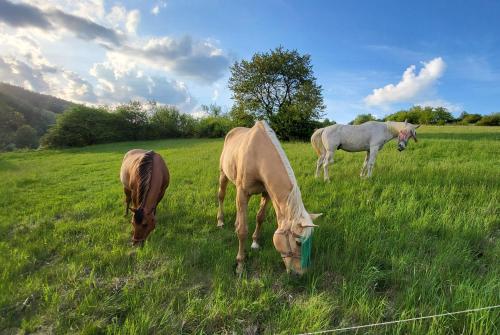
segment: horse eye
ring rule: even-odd
[[[300,240],[296,240],[297,245],[300,246],[302,245],[300,244],[302,244]]]

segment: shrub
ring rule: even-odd
[[[150,119],[150,126],[155,137],[158,138],[192,137],[195,133],[196,121],[191,115],[181,113],[176,107],[170,106],[163,106],[155,109],[153,114]]]
[[[65,113],[59,116],[56,120],[56,124],[50,128],[48,132],[43,136],[41,142],[43,146],[52,147],[82,146],[123,140],[121,130],[119,129],[122,124],[120,119],[120,115],[107,112],[104,108],[94,108],[81,105],[77,105],[72,107]]]
[[[369,121],[374,121],[375,119],[375,117],[371,114],[361,114],[357,116],[356,117],[351,123],[355,125],[359,125]]]
[[[493,114],[485,116],[482,117],[476,124],[480,126],[500,126],[500,113],[493,113]]]
[[[223,137],[230,131],[232,127],[232,123],[230,119],[226,116],[208,116],[199,119],[197,124],[196,135],[199,137],[206,137],[210,138]]]
[[[32,127],[28,125],[22,125],[22,126],[18,128],[15,134],[15,144],[17,148],[36,148],[38,145],[38,138],[36,130]]]

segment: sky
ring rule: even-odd
[[[488,114],[500,111],[500,1],[384,1],[296,1],[274,0],[259,1],[185,0],[121,1],[87,0],[0,0],[0,81],[73,101],[97,105],[126,103],[131,100],[153,101],[177,106],[182,112],[198,114],[202,104],[216,103],[228,112],[232,105],[231,92],[227,87],[231,63],[252,57],[255,52],[265,52],[280,46],[310,55],[315,76],[322,87],[326,108],[324,117],[343,123],[350,122],[357,114],[368,113],[380,117],[414,105],[445,106],[456,116],[462,112]]]

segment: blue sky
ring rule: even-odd
[[[67,0],[46,1],[38,0],[26,1],[0,0],[0,80],[68,99],[96,104],[126,102],[131,99],[156,100],[162,103],[175,105],[185,112],[198,113],[200,105],[214,102],[229,110],[232,103],[227,85],[230,64],[237,60],[250,58],[254,52],[266,51],[280,45],[311,55],[315,75],[322,86],[326,107],[326,117],[344,123],[350,121],[359,113],[370,113],[380,116],[417,104],[447,107],[455,114],[465,111],[485,114],[500,112],[500,1],[287,1],[279,0],[259,1],[115,1],[85,0],[77,3]]]

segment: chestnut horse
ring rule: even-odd
[[[253,238],[252,249],[258,249],[261,225],[264,219],[267,204],[271,201],[275,209],[278,226],[273,236],[273,242],[276,250],[280,253],[286,267],[287,272],[303,273],[308,265],[311,251],[311,237],[314,225],[313,220],[319,215],[307,213],[302,200],[300,190],[289,162],[273,130],[264,121],[259,121],[251,128],[240,127],[232,129],[226,136],[222,153],[220,159],[220,174],[218,198],[219,202],[218,215],[218,227],[224,226],[223,203],[227,185],[229,180],[236,185],[236,193],[237,216],[235,225],[239,243],[239,248],[237,256],[237,273],[242,274],[245,252],[245,241],[248,233],[247,214],[247,207],[251,194],[261,194],[260,208],[258,212],[256,226]]]
[[[166,189],[168,187],[170,178],[168,169],[164,161],[161,156],[153,151],[148,151],[140,149],[133,149],[126,153],[123,160],[120,173],[120,179],[124,187],[126,207],[125,215],[128,215],[129,208],[133,213],[132,224],[134,229],[132,239],[133,245],[143,242],[156,226],[156,207],[163,197]],[[132,202],[132,207],[129,206]]]

